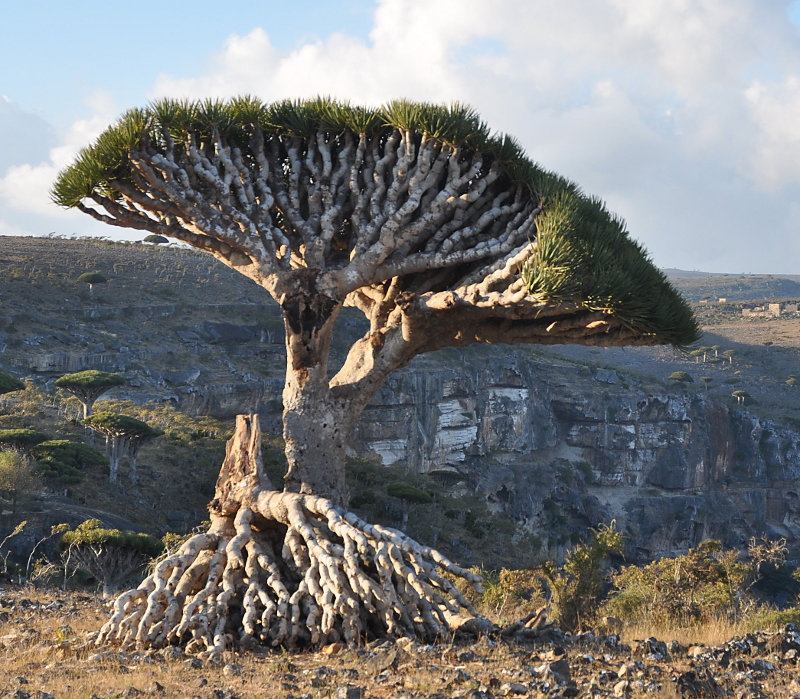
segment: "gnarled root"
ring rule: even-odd
[[[430,640],[449,631],[448,617],[465,610],[473,616],[476,612],[442,571],[461,577],[477,585],[480,579],[394,529],[369,524],[325,499],[296,493],[257,489],[233,516],[216,516],[210,530],[187,541],[176,553],[159,562],[152,574],[136,589],[122,594],[115,602],[113,615],[100,631],[96,643],[117,643],[125,647],[158,647],[186,642],[186,651],[217,654],[236,643],[243,645],[259,641],[275,646],[317,645],[340,640],[352,646],[367,637],[408,635]]]

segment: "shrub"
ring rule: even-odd
[[[0,430],[0,447],[4,447],[21,451],[27,451],[36,445],[47,440],[48,436],[35,430],[27,428],[18,428],[14,429],[6,429]]]
[[[147,534],[103,528],[102,522],[96,519],[85,520],[77,529],[65,531],[59,543],[66,568],[82,569],[103,585],[104,589],[115,588],[143,569],[150,559],[160,554],[164,546],[160,540]]]
[[[93,466],[108,465],[108,459],[99,451],[85,444],[68,440],[49,440],[40,443],[31,449],[31,455],[36,461],[36,472],[46,478],[56,479],[65,484],[79,483],[83,479],[82,469],[87,466]]]
[[[588,541],[575,547],[568,553],[565,563],[559,567],[548,561],[541,569],[551,591],[551,613],[566,630],[576,630],[590,619],[599,605],[602,597],[604,585],[603,564],[610,556],[622,554],[622,534],[616,528],[616,524],[613,520],[609,525],[601,525],[598,529],[593,531]]]

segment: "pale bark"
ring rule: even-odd
[[[246,647],[254,641],[290,646],[342,641],[353,646],[372,636],[409,635],[431,640],[449,633],[451,619],[462,611],[473,616],[474,611],[443,571],[477,584],[479,578],[453,564],[436,551],[418,544],[397,531],[367,523],[327,499],[305,494],[274,491],[264,472],[260,454],[260,434],[256,416],[238,416],[236,431],[228,445],[211,508],[212,525],[208,532],[194,536],[175,553],[164,558],[138,588],[122,594],[115,602],[114,612],[97,637],[96,643],[117,643],[125,647],[156,647],[187,641],[187,651],[216,656],[235,647]]]

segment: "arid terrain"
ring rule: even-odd
[[[733,629],[694,629],[694,640],[684,633],[677,638],[635,637],[640,629],[623,630],[621,634],[565,634],[553,626],[533,630],[510,624],[476,636],[459,632],[435,645],[423,645],[407,639],[379,642],[351,649],[333,643],[319,651],[256,650],[240,653],[230,652],[212,662],[186,656],[181,649],[124,652],[91,646],[91,634],[105,619],[104,601],[88,594],[51,592],[6,587],[0,594],[0,687],[6,697],[68,698],[199,697],[204,699],[332,697],[339,699],[397,698],[590,697],[800,697],[800,633],[793,626],[774,633],[755,633],[722,639],[720,635]]]

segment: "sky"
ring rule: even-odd
[[[25,3],[0,1],[0,235],[89,235],[140,239],[144,234],[105,226],[77,212],[61,210],[49,201],[49,190],[58,172],[126,110],[162,97],[223,98],[252,93],[265,101],[323,95],[376,106],[394,98],[472,104],[494,130],[515,136],[532,160],[573,180],[626,220],[631,236],[643,244],[659,267],[729,273],[800,274],[800,0],[295,0],[157,1],[35,0]]]

